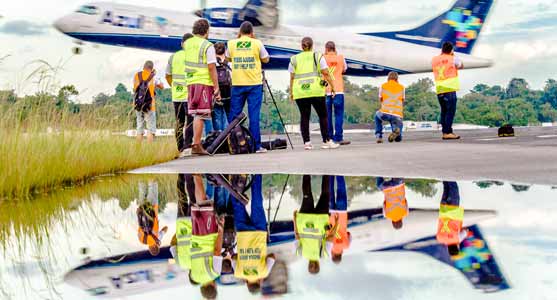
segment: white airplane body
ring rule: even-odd
[[[363,33],[350,33],[332,29],[291,26],[278,24],[278,10],[276,1],[250,0],[245,8],[215,8],[202,10],[195,13],[180,13],[160,9],[112,3],[94,3],[83,6],[77,11],[57,21],[55,25],[60,31],[80,41],[169,52],[174,52],[180,49],[181,36],[185,33],[191,32],[193,23],[202,16],[206,18],[212,23],[209,39],[214,42],[221,41],[225,42],[237,37],[239,24],[244,20],[249,20],[256,25],[256,35],[263,43],[271,55],[271,62],[264,67],[268,69],[286,69],[291,56],[300,52],[300,41],[305,36],[313,37],[315,43],[314,51],[323,52],[326,41],[335,41],[339,52],[345,56],[348,64],[347,75],[360,76],[382,76],[393,70],[403,74],[431,72],[431,58],[440,53],[439,47],[445,40],[455,43],[458,57],[463,61],[465,68],[479,68],[492,66],[492,61],[470,55],[492,3],[492,0],[460,0],[446,13],[415,29],[397,32]]]

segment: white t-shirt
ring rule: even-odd
[[[320,61],[320,69],[323,70],[328,70],[328,65],[325,58],[324,59],[323,55]],[[292,64],[293,63],[290,63],[288,69],[288,70],[290,73],[294,73],[295,72],[294,67]]]
[[[327,240],[325,247],[326,245],[326,251],[330,258],[331,256],[332,258],[332,253],[333,243],[328,241]],[[294,246],[296,252],[300,246],[298,241],[297,239],[294,243]]]
[[[221,256],[213,256],[213,271],[217,274],[221,274],[223,261],[225,259]],[[179,263],[179,259],[177,253],[177,247],[175,246],[171,246],[170,250],[172,257],[177,261],[175,262]]]

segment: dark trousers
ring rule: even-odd
[[[178,218],[191,217],[191,207],[188,201],[188,196],[191,203],[195,203],[195,195],[193,177],[190,175],[183,174],[179,174],[177,182],[178,198],[178,207],[177,214]]]
[[[443,134],[449,134],[453,133],[453,127],[452,129],[454,118],[456,113],[457,105],[457,96],[456,92],[451,92],[438,95],[438,99],[440,106],[441,110],[440,123],[442,126],[442,130]]]
[[[321,190],[321,194],[319,198],[318,202],[314,207],[314,200],[312,192],[311,181],[311,175],[304,175],[302,185],[303,195],[303,199],[301,207],[299,211],[300,213],[311,214],[329,214],[330,186],[330,176],[326,175],[322,176]]]
[[[180,152],[186,149],[191,148],[192,144],[193,134],[193,116],[188,114],[188,102],[173,102],[174,106],[175,116],[176,120],[175,131],[175,135],[177,147]]]
[[[460,206],[460,196],[458,184],[455,182],[443,182],[443,193],[441,201],[441,204],[446,205],[456,206]]]
[[[309,127],[311,115],[311,107],[313,106],[319,118],[320,128],[321,133],[324,144],[331,138],[328,135],[328,118],[325,97],[312,97],[314,98],[297,99],[296,102],[298,106],[301,115],[300,120],[300,128],[302,136],[304,143],[310,142],[310,134]]]

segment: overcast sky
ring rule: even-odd
[[[88,102],[92,96],[101,92],[111,92],[119,81],[129,85],[131,75],[141,67],[143,61],[148,58],[155,60],[159,71],[164,67],[169,54],[107,46],[94,47],[90,45],[85,46],[83,55],[71,57],[71,49],[74,45],[71,39],[52,28],[51,24],[58,18],[71,12],[88,1],[75,0],[53,1],[26,0],[22,1],[5,1],[0,9],[0,37],[2,44],[0,51],[0,89],[15,89],[20,93],[34,93],[37,87],[25,79],[36,66],[28,64],[41,58],[53,65],[63,64],[64,68],[58,74],[59,84],[74,84],[82,94],[78,100]],[[533,88],[541,88],[547,78],[556,78],[557,60],[553,59],[557,54],[557,0],[505,0],[496,2],[473,55],[494,59],[496,66],[490,69],[466,71],[461,75],[464,89],[471,89],[476,83],[505,84],[513,77],[526,78]],[[356,32],[367,32],[409,28],[419,24],[447,9],[449,0],[396,0],[342,1],[342,6],[336,7],[337,0],[311,1],[282,0],[281,5],[282,22],[294,25],[326,26],[343,27]],[[197,1],[163,0],[157,2],[157,7],[183,7],[184,11],[197,9]],[[285,72],[272,72],[270,80],[275,87],[284,88],[287,76]],[[242,6],[244,1],[208,1],[209,5]],[[402,76],[402,83],[408,84],[429,74]],[[151,0],[120,0],[119,2],[140,5],[153,5]],[[378,84],[384,79],[359,78],[356,82]]]

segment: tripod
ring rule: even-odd
[[[265,71],[262,72],[263,78],[263,82],[266,87],[275,108],[279,117],[280,121],[288,140],[292,150],[294,150],[294,147],[289,134],[277,104],[269,84],[266,77],[265,72]],[[264,91],[264,98],[266,103],[266,96]]]

